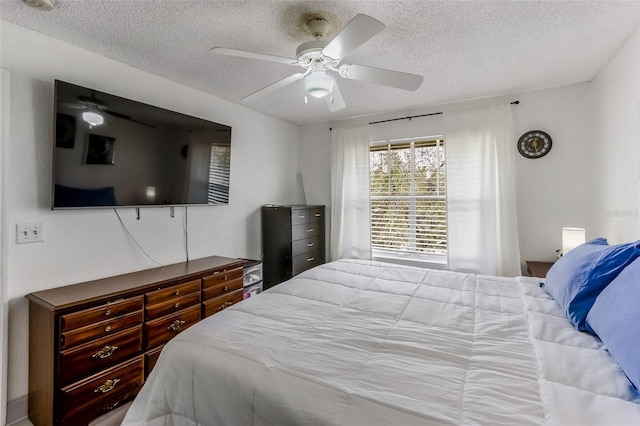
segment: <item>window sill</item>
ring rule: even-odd
[[[427,258],[422,258],[397,256],[387,253],[375,253],[374,251],[372,259],[378,261],[411,266],[434,269],[439,269],[448,270],[447,256],[431,256]]]

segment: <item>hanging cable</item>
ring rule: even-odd
[[[114,208],[113,210],[117,217],[121,225],[129,237],[135,244],[144,255],[158,266],[165,266],[151,257],[142,247],[131,233],[124,222],[120,215],[118,211]]]

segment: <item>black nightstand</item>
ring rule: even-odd
[[[527,269],[527,274],[532,277],[545,278],[547,273],[553,264],[552,262],[528,261],[526,261]]]

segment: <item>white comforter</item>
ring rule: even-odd
[[[256,297],[250,298],[201,322],[177,336],[165,347],[156,367],[126,415],[124,425],[408,425],[417,424],[492,425],[556,424],[561,425],[640,425],[640,400],[599,340],[573,329],[555,304],[532,278],[501,278],[423,269],[366,261],[339,261],[316,267]]]

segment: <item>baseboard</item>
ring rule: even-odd
[[[7,420],[7,426],[9,426],[28,417],[28,394],[23,396],[15,399],[7,403]]]

